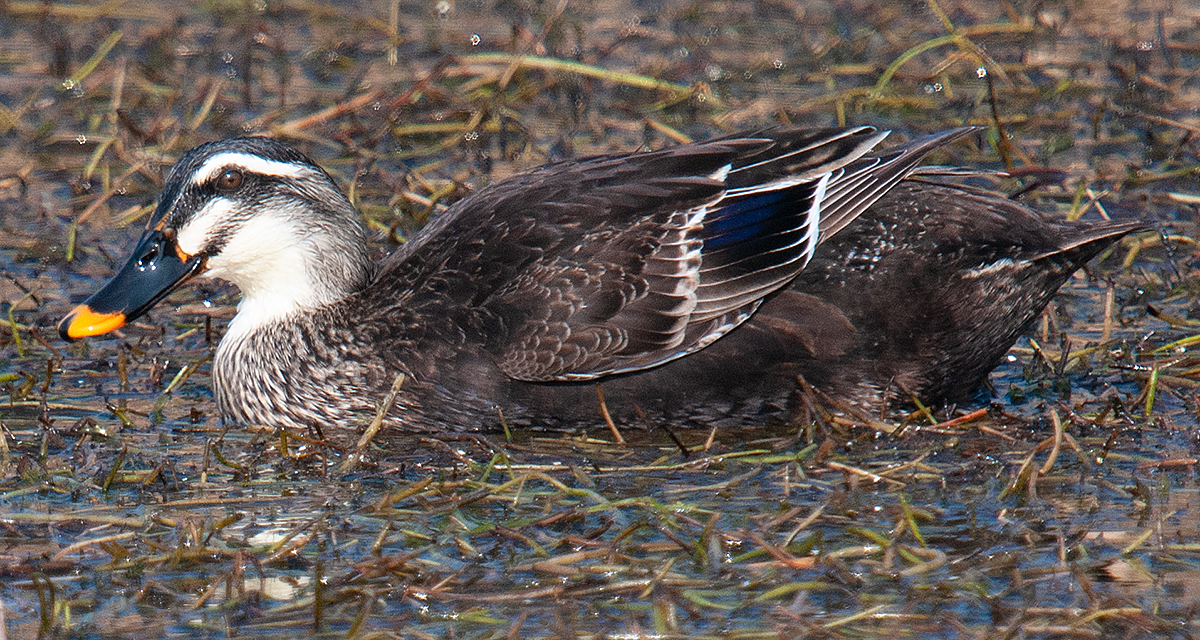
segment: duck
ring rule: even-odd
[[[834,390],[841,399],[859,407],[877,409],[898,403],[908,405],[914,397],[935,406],[975,398],[991,373],[1021,336],[1025,335],[1068,278],[1128,234],[1153,231],[1152,226],[1140,220],[1072,221],[1051,218],[1001,194],[943,181],[942,176],[918,175],[905,179],[866,210],[856,222],[816,251],[808,266],[776,301],[760,310],[759,323],[789,329],[780,335],[804,336],[800,372],[817,388]]]
[[[243,137],[201,144],[182,155],[169,171],[152,215],[130,258],[108,283],[63,318],[58,333],[68,341],[109,333],[144,314],[185,282],[202,275],[233,282],[242,298],[215,351],[210,372],[214,396],[224,422],[316,430],[361,430],[383,404],[388,431],[485,431],[512,426],[553,429],[666,421],[697,426],[752,424],[797,417],[803,380],[858,404],[886,401],[899,389],[933,401],[954,400],[978,386],[1071,273],[1139,223],[1058,223],[999,195],[921,179],[914,173],[927,153],[977,131],[970,126],[931,134],[883,151],[875,150],[889,133],[869,126],[822,128],[778,126],[663,149],[556,162],[512,176],[457,201],[380,263],[373,263],[359,214],[329,174],[305,155],[273,137]]]

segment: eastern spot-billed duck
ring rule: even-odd
[[[221,140],[191,149],[171,168],[155,211],[133,256],[115,278],[62,321],[59,332],[69,340],[106,333],[141,315],[182,283],[201,273],[235,283],[243,298],[215,354],[211,377],[221,415],[237,423],[349,429],[365,423],[401,372],[405,375],[388,426],[417,430],[488,429],[501,421],[553,428],[596,424],[601,420],[595,384],[602,383],[612,417],[625,422],[637,415],[701,424],[757,423],[795,407],[798,375],[856,402],[873,402],[900,380],[909,391],[934,400],[952,399],[974,389],[1072,271],[1135,224],[1091,227],[1053,223],[1001,197],[905,179],[928,152],[973,130],[949,130],[882,152],[872,150],[888,134],[869,127],[814,129],[779,127],[649,152],[554,163],[501,181],[454,204],[378,266],[369,259],[359,215],[326,172],[283,142],[261,137]]]

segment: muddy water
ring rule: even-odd
[[[126,1],[93,6],[12,2],[0,7],[0,419],[0,593],[7,637],[226,637],[388,634],[407,637],[798,637],[817,634],[890,637],[1039,636],[1159,637],[1192,632],[1197,553],[1195,364],[1189,353],[1198,280],[1193,269],[1197,104],[1195,3],[991,4],[725,2],[365,3],[335,8],[300,2],[177,4]],[[217,420],[208,385],[208,360],[237,299],[230,286],[206,282],[180,292],[121,334],[67,345],[53,333],[58,318],[99,286],[130,249],[167,166],[185,149],[202,141],[248,132],[284,135],[328,167],[361,205],[380,255],[404,240],[447,201],[525,167],[592,152],[650,147],[778,121],[879,125],[917,132],[970,123],[990,126],[990,145],[943,160],[992,169],[1009,165],[1023,180],[1001,184],[1046,212],[1149,220],[1163,225],[1166,244],[1150,236],[1125,267],[1129,244],[1068,285],[1051,312],[993,376],[995,393],[938,419],[993,405],[988,417],[946,428],[910,427],[896,437],[853,426],[772,425],[743,433],[633,432],[622,447],[608,434],[519,433],[487,439],[409,438],[384,443],[365,466],[345,470],[343,452],[308,435],[226,428]]]

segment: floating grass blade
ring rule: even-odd
[[[100,63],[120,40],[123,36],[123,32],[118,30],[111,33],[97,48],[91,57],[73,74],[62,82],[62,88],[66,90],[71,90],[78,86],[87,76],[91,74]]]
[[[634,87],[668,92],[680,95],[687,95],[693,93],[693,88],[686,85],[660,80],[652,77],[633,73],[621,72],[569,60],[537,56],[524,56],[500,53],[486,53],[460,56],[460,60],[465,63],[494,64],[515,64],[521,67],[535,68],[550,71],[557,71],[575,74]]]
[[[1159,374],[1159,366],[1156,361],[1150,373],[1150,376],[1146,386],[1144,410],[1144,419],[1150,420],[1153,412],[1157,389]]]

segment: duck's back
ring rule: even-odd
[[[910,179],[900,183],[845,230],[820,246],[804,271],[784,289],[770,296],[746,323],[701,351],[635,374],[611,376],[601,381],[610,414],[620,422],[642,424],[642,416],[695,425],[759,424],[773,417],[789,419],[798,407],[798,375],[832,395],[872,408],[910,393],[928,402],[956,401],[976,391],[1001,358],[1071,274],[1121,236],[1143,227],[1137,223],[1071,223],[1051,221],[1028,208],[997,195]],[[465,333],[456,328],[462,342],[440,338],[423,373],[414,371],[408,419],[415,429],[435,424],[484,429],[498,426],[502,410],[510,424],[556,428],[598,424],[601,419],[596,382],[532,383],[511,379],[486,351],[471,350]]]
[[[376,329],[363,344],[394,344],[383,352],[389,369],[425,370],[426,377],[440,376],[442,359],[427,355],[448,347],[484,350],[508,378],[532,382],[586,381],[645,370],[701,350],[745,322],[766,297],[786,284],[804,267],[821,241],[854,217],[904,175],[931,149],[970,132],[964,129],[929,136],[882,155],[864,156],[885,134],[869,128],[811,130],[779,128],[643,154],[593,158],[544,167],[508,179],[459,202],[383,265],[377,280],[350,300],[347,314]]]
[[[753,322],[779,332],[791,331],[813,347],[803,371],[811,383],[864,404],[877,403],[884,397],[907,400],[911,394],[931,404],[961,400],[976,392],[1013,343],[1026,332],[1068,277],[1122,236],[1146,228],[1141,222],[1058,222],[1001,195],[911,178],[898,185],[850,227],[818,250],[808,268],[775,300],[765,305]],[[821,304],[810,304],[807,296],[818,298]]]

